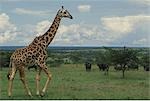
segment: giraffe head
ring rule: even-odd
[[[63,5],[61,9],[59,9],[58,14],[61,18],[62,17],[73,19],[73,18],[69,12],[65,9],[64,9]]]

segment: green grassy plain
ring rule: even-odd
[[[150,77],[150,73],[145,71],[141,68],[142,69],[138,71],[134,70],[132,71],[128,71],[125,73],[125,77],[126,78],[122,79],[122,74],[120,71],[116,71],[112,69],[110,71],[108,76],[105,76],[103,72],[99,70],[96,66],[93,66],[91,72],[86,72],[84,66],[79,64],[77,68],[76,65],[63,65],[59,67],[55,68],[50,68],[50,70],[52,74],[52,79],[47,92],[45,96],[41,98],[41,97],[36,96],[35,77],[36,72],[34,70],[30,71],[26,71],[26,76],[28,83],[30,89],[33,95],[33,97],[31,98],[26,95],[21,81],[20,80],[18,71],[17,73],[14,80],[13,87],[13,96],[10,98],[7,95],[7,93],[8,81],[6,77],[8,69],[3,69],[0,73],[0,99],[145,99],[150,99],[150,83],[149,85]],[[41,78],[41,82],[40,80],[41,86],[41,90],[44,85],[46,80],[46,76],[42,71]]]

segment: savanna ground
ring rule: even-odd
[[[50,70],[52,74],[52,79],[47,92],[45,96],[41,98],[41,97],[36,96],[35,76],[36,72],[34,70],[28,71],[26,69],[26,76],[28,83],[30,89],[33,95],[33,97],[31,98],[26,95],[24,90],[23,87],[22,83],[19,78],[19,73],[16,74],[13,85],[13,96],[10,98],[7,95],[7,93],[8,81],[6,77],[8,69],[3,69],[0,73],[0,99],[145,99],[150,99],[150,83],[149,85],[150,77],[150,73],[145,71],[141,67],[139,71],[133,70],[132,70],[125,72],[125,77],[123,80],[121,71],[116,71],[112,68],[111,68],[108,76],[104,75],[103,71],[99,71],[98,67],[94,65],[91,72],[86,72],[83,63],[82,65],[78,64],[78,66],[70,64],[71,65],[61,65],[60,67],[54,68],[50,68]],[[40,85],[41,83],[41,89],[44,85],[46,80],[46,76],[42,71]]]

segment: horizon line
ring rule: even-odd
[[[107,46],[103,45],[99,46],[98,45],[94,46],[90,45],[92,46],[82,45],[63,45],[65,46],[59,45],[54,45],[50,46],[47,47],[141,47],[145,48],[143,47],[150,48],[150,46],[134,46],[122,45],[123,46],[119,45],[105,45]],[[0,47],[25,47],[25,45],[0,45]],[[28,46],[28,45],[27,44],[27,46]]]

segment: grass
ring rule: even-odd
[[[41,98],[36,96],[35,77],[36,72],[34,70],[32,71],[27,71],[26,69],[26,76],[28,83],[30,89],[33,95],[33,97],[31,98],[26,95],[21,82],[19,78],[19,73],[16,74],[13,85],[13,96],[10,98],[7,96],[7,92],[8,82],[6,77],[8,69],[3,69],[0,73],[0,99],[146,99],[150,99],[150,85],[149,83],[150,79],[149,75],[150,73],[148,72],[143,71],[142,69],[138,71],[127,71],[125,74],[125,79],[122,79],[122,75],[121,72],[113,71],[115,70],[111,69],[108,76],[105,76],[103,72],[99,71],[97,67],[95,66],[94,65],[91,72],[86,72],[84,66],[79,64],[77,68],[73,65],[62,65],[61,67],[55,68],[50,68],[52,75],[52,79],[49,87],[47,92],[45,96]],[[46,80],[46,76],[42,71],[41,78],[41,89],[44,85]]]

